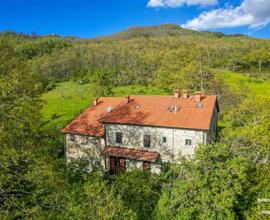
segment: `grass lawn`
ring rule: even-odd
[[[270,97],[270,82],[268,81],[257,80],[256,78],[249,77],[245,75],[237,73],[228,72],[224,72],[222,75],[223,80],[233,88],[236,92],[240,92],[241,88],[245,87],[249,89],[251,92],[255,94],[259,97]]]

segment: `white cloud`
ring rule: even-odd
[[[248,14],[250,14],[253,18],[253,22],[249,25],[252,27],[258,27],[268,25],[266,24],[270,23],[270,1],[268,0],[245,0],[242,5],[243,10]]]
[[[244,26],[248,26],[252,28],[262,27],[270,23],[270,0],[244,0],[240,6],[236,7],[227,6],[224,8],[217,9],[201,13],[198,17],[188,21],[181,26],[183,27],[198,30],[202,30],[220,28],[224,28]]]
[[[174,8],[183,6],[184,4],[189,5],[197,5],[206,6],[213,5],[217,4],[217,0],[149,0],[147,4],[148,7],[169,7]]]

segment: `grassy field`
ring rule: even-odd
[[[47,122],[47,125],[56,129],[60,129],[77,115],[85,108],[92,103],[94,86],[91,84],[80,84],[76,82],[73,82],[69,82],[59,83],[56,88],[44,94],[42,98],[44,102],[44,106],[42,110],[43,119]],[[227,84],[236,91],[239,92],[242,87],[248,88],[250,92],[254,93],[260,97],[266,96],[270,97],[270,82],[264,82],[239,74],[228,72],[222,73],[222,77]],[[118,87],[113,89],[114,96],[125,96],[129,94],[159,95],[165,95],[165,92],[155,87],[147,86],[148,87],[140,86],[124,86],[122,87]]]
[[[64,82],[66,83],[61,83],[56,86],[56,88],[46,93],[41,97],[44,102],[42,113],[43,119],[50,125],[58,129],[62,128],[66,123],[80,113],[82,110],[88,106],[93,98],[92,94],[93,86],[89,84],[81,85],[77,83],[73,82]]]
[[[241,88],[245,87],[247,88],[253,93],[260,97],[264,97],[265,96],[270,97],[270,83],[269,81],[265,81],[259,80],[255,78],[250,77],[242,74],[229,72],[224,72],[221,77],[222,77],[226,84],[230,85],[230,86],[234,91],[239,92],[240,92]]]

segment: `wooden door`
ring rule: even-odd
[[[109,173],[110,175],[114,175],[116,171],[115,168],[115,157],[110,156],[109,161],[109,167],[110,165],[109,169]]]
[[[126,162],[124,158],[121,158],[110,156],[109,161],[110,161],[109,174],[112,175],[117,175],[121,172],[124,172],[126,169]]]

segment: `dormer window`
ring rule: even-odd
[[[166,109],[170,112],[176,113],[177,112],[180,110],[180,107],[175,105],[172,105],[170,106]]]
[[[122,144],[122,132],[116,132],[116,143],[118,144]]]
[[[140,107],[139,103],[138,105],[137,103],[135,106],[134,104],[134,109],[139,109]]]
[[[199,102],[197,103],[196,104],[196,108],[200,108],[199,109],[203,108],[203,103]]]

